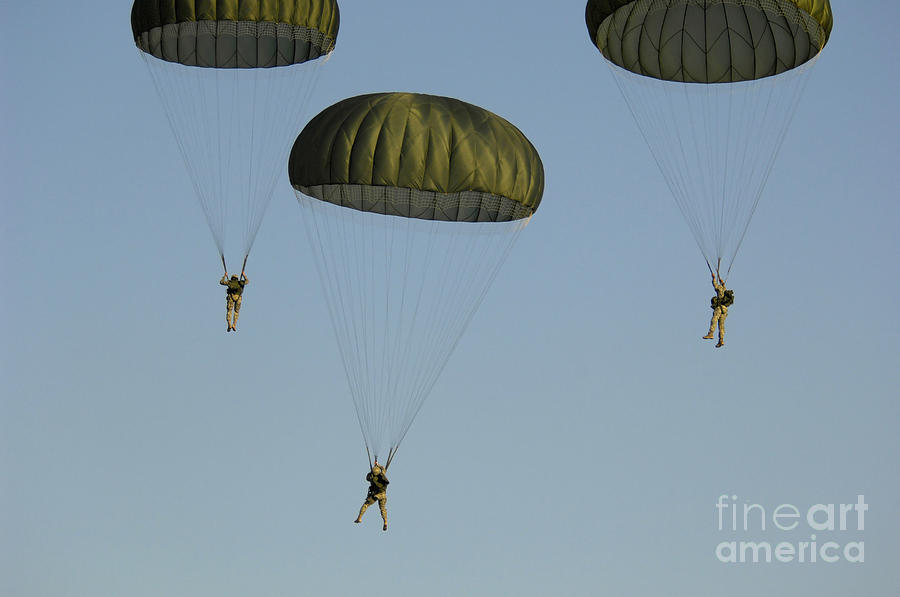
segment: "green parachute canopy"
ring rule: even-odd
[[[518,129],[496,114],[456,99],[412,93],[381,93],[349,98],[331,106],[312,119],[297,138],[289,159],[289,176],[303,214],[311,253],[315,259],[368,455],[388,465],[517,239],[541,201],[544,183],[543,167],[537,151]]]
[[[544,183],[542,163],[534,147],[517,128],[504,119],[482,108],[451,98],[412,93],[377,93],[346,99],[324,110],[307,125],[296,140],[289,161],[289,177],[294,188],[307,195],[338,204],[345,203],[351,189],[358,200],[349,204],[356,209],[426,219],[457,221],[508,221],[530,216],[539,205]],[[397,189],[407,190],[402,200]]]
[[[591,40],[609,61],[634,73],[664,80],[701,83],[735,82],[753,80],[778,74],[801,65],[813,58],[825,45],[832,29],[833,19],[829,0],[589,0],[586,9],[586,22]]]
[[[131,19],[135,42],[140,50],[161,59],[190,66],[222,68],[257,68],[290,65],[312,60],[328,53],[334,48],[339,26],[339,10],[335,0],[136,0],[133,5]]]

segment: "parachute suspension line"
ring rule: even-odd
[[[700,216],[689,209],[686,200],[690,195],[689,170],[686,158],[688,151],[684,146],[684,139],[679,135],[676,124],[670,116],[679,112],[674,94],[678,90],[669,82],[671,95],[664,92],[665,82],[639,76],[608,61],[604,61],[609,68],[631,114],[648,148],[675,200],[676,205],[687,223],[702,254],[706,257],[709,253],[702,241]],[[658,106],[660,98],[665,99],[666,105]],[[682,90],[687,97],[688,89]],[[688,113],[687,117],[692,118],[692,114]],[[689,130],[695,131],[692,125]]]
[[[249,255],[279,176],[284,176],[283,166],[290,146],[301,126],[310,95],[318,78],[323,57],[300,64],[267,68],[219,68],[188,66],[163,60],[138,50],[150,74],[203,213],[220,256],[230,261]]]
[[[220,256],[225,274],[227,275],[227,267],[225,259],[224,254],[220,253]]]
[[[502,265],[526,221],[474,223],[435,221],[360,211],[309,198],[297,193],[338,344],[359,424],[369,453],[392,460],[399,446]],[[386,190],[388,205],[410,205],[410,190],[394,189]],[[342,204],[357,204],[350,196]]]
[[[768,121],[780,115],[782,119],[773,132],[774,138],[768,142],[775,148],[768,155],[766,160],[762,166],[762,179],[754,196],[747,221],[740,231],[739,237],[732,253],[726,275],[730,273],[734,258],[743,241],[749,226],[749,221],[756,210],[763,191],[770,176],[778,153],[783,143],[797,110],[798,106],[809,80],[813,68],[818,59],[818,54],[805,63],[798,67],[774,77],[770,77],[754,82],[760,85],[766,85],[770,88],[767,100],[766,117]],[[776,93],[775,86],[782,82],[786,88],[784,93]]]
[[[748,82],[708,84],[669,82],[635,74],[606,61],[638,127],[709,267],[715,262],[729,275],[791,122],[815,59],[778,75]]]
[[[283,168],[271,167],[261,159],[273,158],[278,164],[287,157],[289,148],[303,121],[311,94],[318,80],[324,57],[299,64],[270,68],[248,69],[247,76],[253,78],[252,85],[247,86],[247,92],[252,94],[246,103],[252,106],[252,110],[246,117],[249,130],[245,133],[252,149],[246,156],[249,174],[247,180],[243,240],[244,255],[249,254],[280,176],[284,176]]]
[[[727,236],[726,215],[729,211],[728,206],[728,199],[729,177],[731,173],[729,169],[731,154],[730,150],[723,152],[714,152],[715,157],[721,157],[724,163],[715,165],[715,171],[720,171],[722,175],[714,196],[719,196],[718,204],[711,216],[712,223],[718,220],[714,236],[716,240],[715,248],[717,260],[717,276],[721,263],[721,257],[727,249],[725,244]],[[724,133],[718,128],[723,125],[725,129],[723,138],[730,140],[732,136],[733,108],[734,94],[729,91],[724,91],[725,98],[724,107],[726,114],[723,118],[718,112],[719,106],[717,102],[708,101],[707,109],[714,112],[713,122],[717,125],[716,136]],[[744,143],[744,159],[739,160],[742,166],[732,169],[740,172],[745,161],[748,144]],[[731,33],[730,29],[726,29],[730,40]],[[708,143],[712,143],[713,139],[708,139]]]
[[[201,124],[195,120],[187,117],[205,98],[196,99],[197,91],[190,79],[190,73],[185,72],[189,67],[171,63],[151,56],[139,50],[139,54],[147,67],[157,93],[163,105],[166,118],[173,135],[192,184],[206,218],[220,254],[225,253],[219,230],[218,220],[213,215],[215,211],[210,204],[207,194],[203,189],[204,176],[201,168],[192,157],[193,152],[187,141],[193,140],[195,143],[203,137],[198,133],[202,128]]]
[[[331,276],[326,259],[328,250],[345,251],[345,247],[337,246],[326,237],[328,231],[324,221],[326,215],[319,212],[325,208],[317,201],[297,192],[296,195],[303,212],[301,216],[314,257],[322,256],[313,260],[322,285],[331,323],[337,339],[338,350],[356,408],[358,423],[362,432],[370,465],[372,464],[371,447],[363,416],[357,403],[358,388],[361,383],[357,370],[351,366],[349,351],[351,334],[346,317],[340,317],[347,311],[341,303],[344,299],[344,293],[339,291],[338,273],[332,267]],[[347,259],[336,260],[346,264]],[[348,276],[344,280],[351,280]]]
[[[223,73],[221,68],[212,71],[215,84],[215,96],[216,118],[210,124],[215,132],[216,149],[214,161],[209,164],[211,168],[217,161],[221,166],[217,169],[212,169],[211,172],[215,172],[215,185],[206,193],[211,193],[212,197],[218,200],[218,208],[208,215],[208,220],[218,216],[215,229],[218,234],[217,239],[221,247],[220,251],[224,253],[227,245],[226,227],[228,204],[226,200],[226,190],[227,184],[223,175],[232,170],[230,161],[231,155],[228,146],[228,142],[224,135],[224,127],[232,127],[236,123],[224,122],[225,118],[223,112],[223,94],[226,93],[221,80],[228,73]],[[198,93],[202,92],[202,81],[198,78]],[[230,105],[237,105],[238,100],[232,96]],[[195,138],[201,139],[205,137],[198,131]],[[237,93],[237,85],[232,85],[232,93]]]
[[[277,162],[282,163],[286,160],[292,142],[302,127],[312,93],[320,77],[321,67],[330,57],[330,53],[317,59],[289,66],[256,70],[273,71],[258,78],[267,85],[260,95],[266,99],[278,97],[279,101],[266,101],[264,108],[257,115],[260,121],[278,123],[277,127],[255,125],[256,143],[256,155],[267,155],[277,152]],[[284,176],[284,167],[268,168],[262,163],[257,169],[257,174],[251,196],[262,199],[252,202],[253,206],[248,222],[246,245],[246,254],[250,251],[280,177]],[[284,131],[289,131],[291,135],[284,135]]]
[[[248,102],[251,110],[238,118],[238,126],[246,124],[249,120],[248,142],[251,150],[242,157],[246,162],[246,181],[240,181],[246,185],[243,190],[246,200],[242,203],[243,213],[241,221],[244,225],[242,242],[244,256],[249,253],[249,241],[253,227],[252,217],[254,200],[259,198],[255,193],[254,182],[254,146],[256,139],[256,122],[260,111],[257,105],[259,78],[257,71],[267,69],[248,69],[248,76],[253,82],[249,87],[249,95]],[[270,114],[264,114],[263,118],[268,118]]]
[[[480,224],[464,224],[456,226],[462,236],[465,226],[500,226],[511,228],[511,232],[506,231],[493,234],[494,243],[479,252],[473,242],[472,249],[466,257],[453,264],[454,268],[459,267],[460,261],[464,264],[463,269],[476,271],[475,275],[471,275],[460,285],[449,286],[449,280],[441,292],[441,296],[446,298],[444,310],[450,314],[450,305],[463,302],[464,297],[470,297],[462,315],[461,323],[457,323],[450,316],[446,317],[438,336],[440,340],[432,344],[436,353],[443,347],[436,358],[439,365],[428,380],[424,375],[420,376],[415,402],[416,406],[408,415],[401,426],[402,430],[395,445],[399,446],[435,383],[444,369],[462,336],[463,332],[469,325],[515,243],[521,230],[527,225],[527,219],[503,224],[494,223]],[[487,260],[485,255],[496,255],[495,261]]]

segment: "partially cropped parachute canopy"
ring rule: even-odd
[[[829,37],[833,21],[829,0],[589,0],[586,9],[586,22],[591,40],[609,61],[634,73],[664,80],[693,83],[724,83],[754,80],[776,75],[799,66],[814,58],[825,45]]]
[[[291,65],[313,60],[331,52],[334,47],[339,27],[339,12],[336,0],[134,0],[131,18],[135,43],[141,51],[166,61],[191,66],[222,68],[259,68]]]
[[[531,216],[540,204],[544,182],[543,167],[537,151],[522,133],[506,120],[482,108],[451,98],[421,94],[396,92],[364,95],[346,99],[324,110],[307,125],[296,140],[289,161],[289,174],[292,186],[304,195],[358,210],[428,220],[471,222],[496,222],[516,220]]]

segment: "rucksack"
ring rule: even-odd
[[[734,292],[730,289],[725,289],[724,296],[719,305],[726,307],[731,306],[734,302]]]

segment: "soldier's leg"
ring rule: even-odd
[[[714,335],[715,328],[718,320],[719,313],[718,309],[714,309],[710,324],[709,330],[706,336],[702,337],[705,339],[713,339]]]
[[[373,496],[369,495],[366,498],[363,504],[360,509],[358,516],[355,522],[360,523],[361,519],[368,507],[376,501]]]
[[[378,501],[381,514],[383,521],[383,530],[387,531],[387,523],[386,500],[386,494],[380,494],[378,497]]]
[[[231,329],[232,325],[231,321],[231,317],[234,306],[234,302],[231,296],[228,294],[226,301],[226,323],[229,329]]]
[[[718,320],[718,335],[719,337],[717,347],[721,347],[724,343],[724,339],[725,331],[724,327],[726,316],[727,318],[727,313],[722,313]]]
[[[238,319],[242,300],[242,295],[238,295],[234,302],[234,313],[232,327],[234,328]]]

